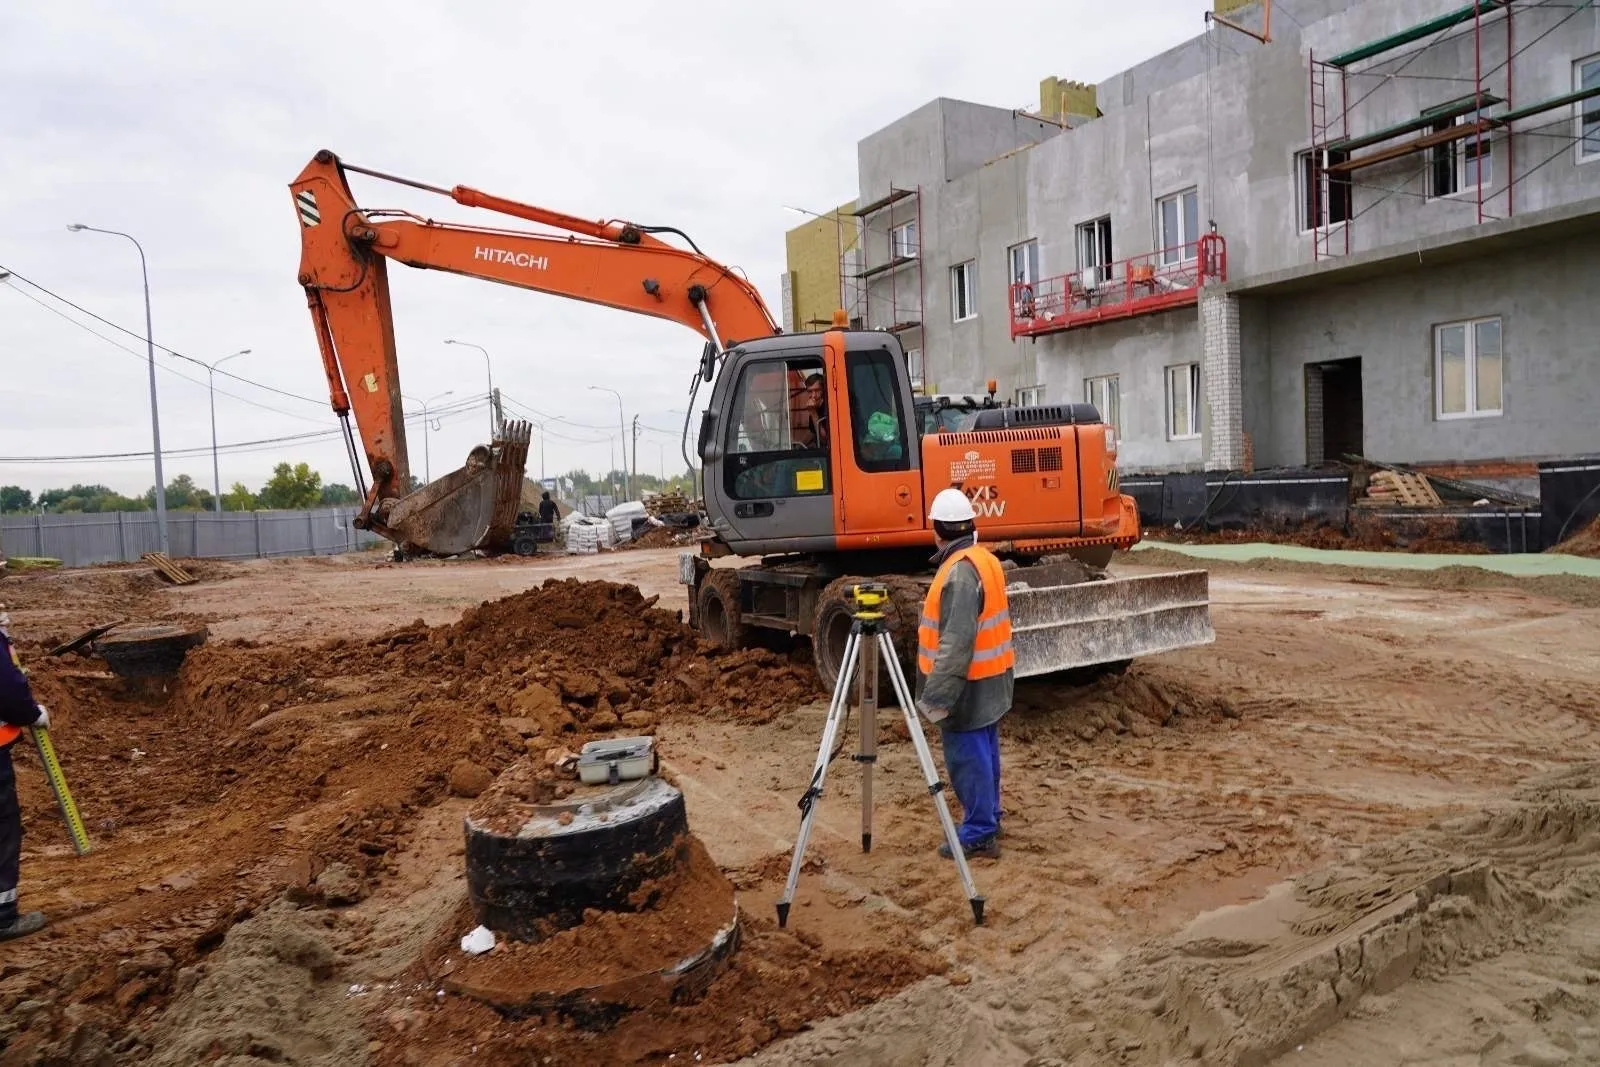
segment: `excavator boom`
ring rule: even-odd
[[[303,236],[299,281],[306,291],[335,413],[342,419],[358,482],[364,482],[348,418],[353,414],[372,483],[357,521],[403,545],[443,554],[465,551],[510,524],[525,462],[527,425],[516,424],[489,446],[475,451],[466,466],[411,494],[387,270],[389,259],[415,268],[441,270],[681,322],[719,346],[780,332],[751,283],[695,250],[680,248],[654,235],[660,231],[626,222],[584,220],[462,187],[444,189],[344,164],[332,152],[320,151],[290,186]],[[362,209],[350,191],[346,172],[359,173],[449,197],[457,203],[563,231],[557,234],[442,223],[404,211]]]

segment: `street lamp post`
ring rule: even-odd
[[[448,339],[443,343],[476,348],[484,355],[490,403],[491,438],[499,433],[500,426],[496,417],[497,413],[492,376],[492,368],[488,351],[482,346],[472,343],[452,339]]]
[[[449,390],[430,398],[426,401],[420,401],[413,397],[402,395],[402,399],[408,399],[421,405],[423,420],[425,460],[425,482],[431,482],[431,459],[429,453],[429,428],[428,415],[429,407],[434,401],[453,394],[454,390]]]
[[[222,511],[222,496],[220,490],[220,480],[215,413],[215,401],[214,374],[217,367],[228,360],[252,353],[250,349],[245,349],[224,357],[206,366],[208,373],[208,386],[210,394],[210,415],[213,461],[214,487],[214,510],[219,515]]]
[[[623,446],[623,450],[624,494],[627,499],[632,499],[631,477],[628,469],[626,444],[628,436],[622,398],[618,391],[607,387],[589,385],[590,390],[609,392],[616,397],[618,403],[620,440]]]
[[[74,223],[66,227],[73,232],[87,231],[123,237],[133,243],[140,257],[146,316],[147,355],[155,478],[155,508],[159,550],[166,554],[170,548],[166,509],[165,487],[161,451],[151,305],[146,257],[143,248],[132,235],[118,231],[112,231]]]

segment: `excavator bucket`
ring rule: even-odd
[[[526,421],[506,423],[489,447],[480,445],[469,454],[467,464],[399,499],[390,509],[385,525],[390,539],[411,549],[441,555],[454,555],[476,548],[494,550],[508,543],[521,498],[531,427]]]
[[[1045,564],[1008,574],[1008,597],[1018,678],[1128,660],[1213,642],[1216,638],[1209,616],[1208,571],[1198,570],[1084,581],[1075,562],[1060,567]]]

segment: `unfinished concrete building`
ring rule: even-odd
[[[1004,396],[1024,402],[1092,401],[1117,428],[1125,471],[1164,472],[1310,466],[1351,453],[1399,463],[1447,465],[1479,476],[1520,479],[1537,459],[1600,451],[1600,302],[1587,295],[1600,274],[1600,5],[1572,0],[1280,0],[1272,6],[1219,2],[1203,35],[1091,87],[1047,79],[1038,113],[938,98],[860,141],[856,257],[842,272],[841,294],[869,327],[896,331],[930,392],[977,393],[993,378]]]

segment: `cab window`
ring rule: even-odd
[[[853,447],[857,464],[863,471],[876,472],[907,470],[912,466],[906,435],[906,422],[901,401],[900,381],[893,356],[886,349],[868,352],[846,352],[846,361]]]
[[[724,489],[732,498],[741,500],[819,495],[831,492],[831,477],[825,441],[826,412],[815,406],[806,382],[823,371],[820,359],[768,359],[745,366],[736,387],[724,471]]]

